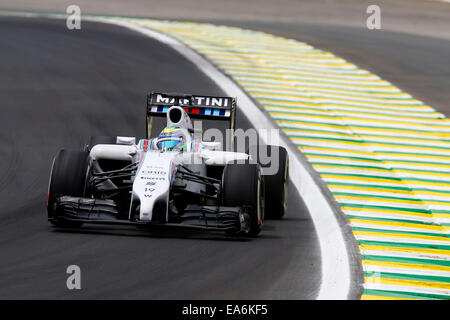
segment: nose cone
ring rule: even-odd
[[[133,200],[140,200],[140,211],[139,216],[141,221],[152,221],[154,212],[155,204],[161,201],[165,203],[165,206],[158,206],[158,208],[165,208],[166,212],[165,214],[167,222],[167,205],[169,197],[170,185],[175,167],[174,161],[178,153],[174,152],[166,152],[162,153],[158,151],[146,151],[144,154],[133,185]]]

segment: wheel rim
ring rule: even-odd
[[[91,191],[89,187],[89,179],[91,172],[92,167],[92,163],[88,157],[89,164],[88,162],[86,173],[85,175],[85,179],[83,189],[83,197],[86,197],[89,190],[89,194]]]
[[[284,215],[287,209],[287,198],[289,179],[289,159],[287,156],[286,160],[284,178],[284,182],[283,187],[282,198],[283,210],[282,214]]]
[[[262,204],[261,203],[262,199],[261,194],[261,177],[262,176],[258,175],[257,192],[257,198],[258,196],[257,203],[257,223],[259,226],[262,222],[261,208]]]
[[[52,180],[52,178],[54,167],[56,157],[54,157],[52,163],[50,174],[48,185],[46,202],[47,206],[48,207],[50,199],[50,192]]]

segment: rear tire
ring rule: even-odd
[[[259,234],[262,228],[264,217],[264,184],[259,165],[257,164],[227,164],[224,169],[222,183],[222,202],[223,206],[238,207],[245,206],[249,206],[250,222],[248,236],[255,236]]]
[[[284,215],[287,209],[287,197],[289,181],[289,159],[288,154],[285,148],[277,146],[270,146],[274,152],[274,148],[278,148],[278,160],[279,166],[278,170],[276,174],[270,175],[264,175],[266,186],[265,184],[267,197],[266,200],[266,209],[268,219],[281,219]]]
[[[89,157],[88,153],[83,151],[61,150],[54,159],[51,171],[47,199],[47,209],[49,221],[54,225],[60,227],[80,227],[83,223],[62,220],[58,218],[56,210],[56,197],[64,195],[67,196],[81,197],[85,196],[86,179],[89,166]]]

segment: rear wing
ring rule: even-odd
[[[153,92],[147,95],[147,114],[146,118],[147,130],[147,139],[150,138],[152,126],[152,121],[153,117],[166,117],[167,111],[170,107],[175,105],[182,107],[191,119],[203,119],[228,121],[232,136],[234,136],[235,123],[236,119],[236,99],[232,97],[228,97],[208,96],[188,94],[178,93],[161,93]]]

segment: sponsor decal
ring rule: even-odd
[[[163,176],[167,175],[167,171],[161,170],[149,170],[145,169],[141,171],[141,174],[144,175],[152,175]]]
[[[187,98],[178,98],[165,96],[160,94],[156,94],[156,97],[153,97],[152,102],[155,103],[172,105],[176,103],[177,99],[181,105],[209,106],[212,107],[230,107],[232,104],[232,99],[234,98],[228,97],[216,97],[196,96],[192,96],[192,100]]]

